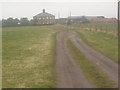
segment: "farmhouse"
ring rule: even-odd
[[[43,9],[43,12],[38,14],[37,15],[33,17],[35,24],[40,25],[50,25],[55,24],[55,16],[49,13],[45,12],[45,9]]]

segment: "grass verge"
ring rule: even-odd
[[[111,35],[105,34],[107,33],[93,31],[83,30],[77,30],[77,31],[80,35],[81,38],[89,45],[98,51],[102,53],[106,56],[112,59],[113,61],[118,62],[118,37],[116,37]]]
[[[69,49],[71,55],[76,61],[85,74],[89,81],[94,84],[97,88],[112,88],[116,87],[115,83],[112,81],[108,79],[107,75],[103,72],[99,70],[94,66],[93,66],[91,62],[87,60],[85,56],[76,48],[70,40],[68,40],[67,43],[67,45]]]

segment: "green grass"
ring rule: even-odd
[[[5,88],[50,88],[54,87],[55,83],[54,72],[53,74],[55,59],[55,36],[57,32],[57,31],[51,28],[51,26],[32,26],[28,27],[15,27],[3,28],[3,32],[2,39],[3,37],[2,45],[3,45],[2,49],[3,67],[2,65],[3,71],[3,76],[2,78],[3,82],[2,87]]]
[[[68,40],[67,43],[67,45],[69,49],[71,55],[75,60],[80,67],[83,71],[87,77],[89,81],[93,83],[97,88],[112,88],[116,87],[115,83],[112,81],[108,79],[107,75],[103,72],[99,70],[94,66],[93,66],[91,62],[87,60],[85,56],[76,48],[70,40]]]
[[[93,31],[83,30],[77,30],[77,31],[80,35],[81,38],[89,45],[105,55],[113,60],[113,61],[118,62],[118,37],[114,37],[105,33]]]

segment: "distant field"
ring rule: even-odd
[[[2,77],[3,83],[3,88],[44,88],[49,88],[54,87],[55,81],[53,69],[55,57],[55,36],[57,32],[57,30],[53,29],[49,26],[32,26],[28,27],[15,27],[3,28],[3,46],[2,51],[3,55],[3,67],[2,65],[3,71],[3,79]]]

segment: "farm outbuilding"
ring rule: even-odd
[[[88,23],[90,21],[84,16],[69,16],[68,18],[68,22],[72,23],[73,24],[79,24],[84,23]]]
[[[115,18],[95,18],[97,19],[92,19],[91,22],[94,23],[117,23],[117,19]]]
[[[45,9],[43,9],[43,12],[38,14],[37,15],[33,17],[35,24],[40,25],[50,25],[55,24],[55,16],[49,13],[45,12]]]

